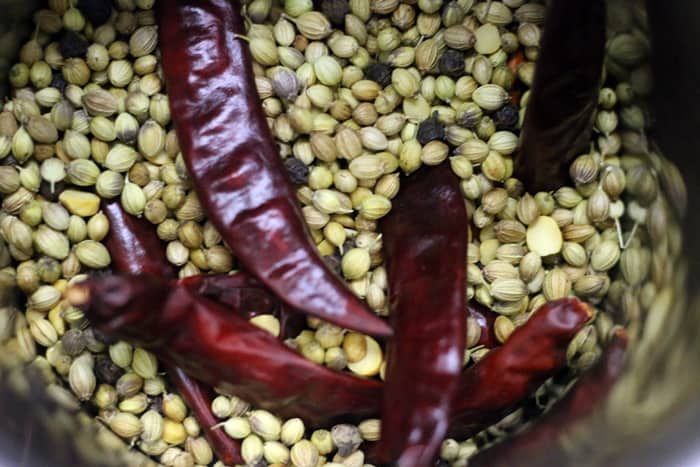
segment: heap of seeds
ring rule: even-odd
[[[467,295],[499,313],[494,330],[501,343],[545,301],[574,295],[598,306],[595,322],[583,330],[568,349],[572,373],[588,368],[597,358],[614,322],[608,310],[620,308],[633,333],[671,274],[673,261],[681,249],[680,229],[672,222],[674,208],[682,211],[682,181],[677,169],[649,148],[644,135],[648,122],[643,99],[651,92],[646,26],[636,11],[619,11],[608,46],[607,77],[601,93],[590,152],[580,155],[570,167],[571,183],[553,192],[527,193],[513,174],[513,159],[533,77],[546,7],[537,1],[337,0],[322,12],[314,11],[312,0],[255,0],[245,5],[258,94],[318,250],[345,278],[349,287],[380,315],[387,315],[387,280],[378,221],[389,212],[403,176],[425,165],[448,163],[458,177],[476,232],[469,242]],[[180,396],[172,392],[153,355],[123,342],[111,342],[91,329],[82,312],[61,300],[66,286],[110,265],[110,254],[102,244],[110,225],[99,209],[100,199],[119,198],[127,213],[147,218],[166,245],[167,257],[183,277],[207,272],[226,273],[235,270],[235,259],[206,218],[192,188],[172,124],[161,72],[152,0],[114,0],[116,10],[105,23],[94,28],[89,19],[100,12],[78,10],[67,0],[49,0],[49,7],[35,13],[36,34],[20,48],[19,61],[10,70],[11,97],[0,107],[0,282],[26,295],[26,307],[11,303],[0,308],[0,339],[4,350],[40,367],[79,400],[91,405],[112,432],[166,466],[211,465],[215,456]],[[211,405],[226,434],[243,441],[243,457],[249,465],[364,465],[361,442],[379,439],[379,419],[310,432],[299,419],[282,420],[239,399],[221,395]],[[374,339],[310,318],[307,327],[290,344],[311,361],[362,376],[383,378],[383,350]],[[472,440],[445,440],[440,457],[452,466],[463,466],[478,447],[524,422],[520,410]],[[479,325],[469,321],[464,366],[481,359],[489,350],[478,347]],[[274,316],[260,315],[250,321],[276,335],[281,327]],[[549,382],[538,391],[537,401],[556,398],[561,387]],[[665,200],[660,186],[675,193],[675,199]]]

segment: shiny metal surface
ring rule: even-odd
[[[700,2],[650,0],[648,13],[653,37],[653,65],[656,84],[653,97],[655,123],[652,137],[665,155],[680,167],[689,190],[689,212],[683,223],[685,238],[683,260],[675,264],[671,272],[673,281],[668,291],[673,297],[659,327],[637,343],[627,373],[597,414],[564,440],[569,458],[555,465],[590,466],[700,466],[700,340],[696,336],[700,327],[700,229],[700,219],[693,210],[700,204],[700,161],[697,155],[700,139],[700,63],[697,59],[697,31],[700,27]],[[138,465],[144,460],[110,455],[105,446],[116,441],[103,433],[97,436],[94,425],[79,430],[78,417],[49,403],[41,385],[34,387],[18,373],[3,369],[0,373],[0,465],[120,465]],[[26,20],[36,8],[34,0],[0,0],[0,95],[6,94],[2,82],[22,39],[31,33]],[[524,460],[523,466],[554,465],[544,449],[540,457]],[[0,368],[10,363],[7,356],[0,356]],[[98,445],[94,441],[96,437],[104,441]]]

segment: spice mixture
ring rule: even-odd
[[[5,359],[34,366],[47,378],[47,394],[71,412],[86,409],[130,447],[167,466],[222,465],[364,466],[401,460],[400,465],[428,465],[437,452],[439,465],[464,466],[489,456],[489,447],[555,404],[550,419],[585,410],[579,400],[606,391],[587,382],[556,406],[570,382],[595,364],[612,338],[611,351],[621,353],[619,342],[633,342],[669,280],[683,242],[675,218],[685,210],[685,190],[678,170],[655,151],[645,136],[650,123],[645,100],[651,90],[647,28],[642,9],[616,9],[592,25],[591,38],[607,30],[604,67],[596,53],[587,59],[603,68],[603,82],[583,82],[593,100],[573,109],[582,126],[537,138],[537,115],[550,115],[569,88],[536,79],[536,62],[547,78],[567,73],[544,61],[547,8],[543,1],[407,0],[254,0],[242,6],[221,0],[188,2],[201,12],[224,12],[210,23],[232,27],[222,33],[192,19],[190,35],[176,27],[193,13],[184,1],[162,2],[156,15],[154,0],[52,0],[34,15],[36,30],[9,71],[11,94],[0,106],[0,293],[0,340]],[[226,99],[210,90],[207,74],[238,49],[200,50],[187,39],[209,30],[245,51],[230,80],[229,96],[243,95],[247,102],[227,114]],[[255,145],[236,147],[245,136],[202,131],[195,125],[226,122],[233,116],[250,120],[236,125]],[[584,149],[553,162],[546,153],[549,142],[575,141],[584,135]],[[183,46],[201,58],[200,83],[177,60]],[[421,427],[423,453],[409,452],[406,430]],[[491,395],[495,388],[506,388],[503,401]],[[248,72],[255,89],[241,89]]]

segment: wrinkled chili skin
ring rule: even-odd
[[[538,309],[527,322],[515,330],[504,345],[489,352],[484,358],[462,373],[450,432],[451,436],[462,439],[470,437],[496,422],[509,413],[521,402],[529,396],[550,377],[566,366],[566,350],[570,341],[591,317],[591,312],[587,305],[575,298],[566,298],[547,303]]]
[[[515,163],[515,177],[521,180],[529,192],[550,191],[564,185],[568,179],[568,169],[574,158],[588,149],[601,82],[606,40],[606,9],[604,0],[552,0],[549,4],[533,85],[521,134],[521,144]],[[576,30],[572,33],[572,18],[575,18]]]
[[[527,466],[527,460],[542,458],[542,453],[546,448],[548,465],[564,464],[566,454],[556,441],[564,436],[584,418],[590,416],[600,405],[601,400],[608,394],[624,370],[628,340],[625,330],[619,329],[613,336],[596,365],[582,376],[564,398],[556,403],[551,409],[524,429],[503,441],[480,452],[469,460],[470,467],[512,467]]]
[[[105,239],[105,245],[111,255],[113,269],[119,273],[142,274],[151,274],[167,278],[176,277],[176,272],[173,265],[169,263],[165,255],[164,243],[158,238],[151,224],[144,219],[140,219],[127,213],[123,209],[119,200],[102,201],[101,209],[108,219],[110,226],[109,231]]]
[[[278,300],[263,288],[262,284],[254,278],[243,272],[239,272],[232,275],[196,275],[181,279],[178,281],[197,294],[201,295],[225,305],[239,315],[248,319],[261,314],[277,314],[279,309]]]
[[[175,0],[159,2],[158,20],[163,66],[175,125],[182,150],[199,199],[208,216],[243,266],[289,306],[341,326],[374,335],[391,335],[391,328],[347,289],[339,278],[326,267],[310,239],[285,168],[273,141],[256,93],[248,44],[238,36],[246,34],[238,2],[227,0]]]
[[[303,330],[306,322],[304,315],[288,308],[275,297],[255,278],[244,272],[238,272],[232,275],[195,275],[177,281],[197,294],[208,298],[225,306],[232,312],[247,319],[263,314],[271,314],[277,317],[280,323],[280,340],[295,337]]]
[[[195,414],[205,436],[211,444],[214,451],[222,462],[227,465],[244,464],[240,451],[240,443],[227,435],[221,426],[215,427],[219,422],[211,411],[211,403],[215,394],[203,385],[192,379],[181,369],[170,365],[167,370],[169,379],[176,387],[187,405]]]
[[[313,426],[323,426],[348,416],[358,418],[377,415],[381,402],[381,383],[334,371],[311,362],[290,349],[273,336],[217,303],[197,295],[187,288],[152,276],[107,276],[88,280],[74,287],[73,295],[86,294],[87,298],[73,303],[81,307],[94,325],[104,331],[148,349],[167,363],[176,365],[194,378],[229,394],[233,394],[283,417],[300,417]]]
[[[382,435],[377,449],[381,462],[403,467],[426,466],[434,459],[448,429],[452,402],[458,386],[464,355],[466,328],[465,312],[466,300],[466,258],[468,221],[464,200],[459,187],[459,180],[446,164],[420,170],[402,182],[402,189],[392,201],[392,210],[381,222],[389,282],[389,305],[394,337],[389,344],[382,416]]]
[[[176,277],[176,271],[166,258],[163,245],[150,224],[144,219],[140,219],[130,215],[124,211],[119,201],[102,202],[102,209],[110,223],[110,229],[105,241],[107,248],[111,255],[115,271],[124,274],[148,274],[167,279]],[[170,364],[167,370],[169,379],[185,400],[197,419],[217,456],[229,465],[242,463],[239,442],[227,436],[221,429],[215,430],[209,428],[218,422],[211,411],[211,390],[189,376],[182,369]],[[218,286],[218,276],[199,276],[205,285],[211,280]],[[250,305],[250,300],[241,300]]]

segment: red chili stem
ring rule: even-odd
[[[534,80],[522,130],[520,150],[515,162],[515,176],[523,182],[528,191],[533,192],[553,190],[565,184],[568,179],[568,167],[575,157],[588,149],[595,110],[597,105],[604,60],[606,35],[605,0],[551,0],[549,4]],[[575,17],[575,33],[572,33],[572,21]]]
[[[480,452],[473,458],[469,460],[469,465],[475,467],[508,467],[522,464],[523,459],[531,459],[543,458],[542,453],[546,452],[547,465],[562,465],[565,460],[565,453],[556,441],[572,431],[582,419],[591,415],[600,405],[602,399],[610,392],[625,368],[626,354],[628,338],[623,329],[617,329],[598,363],[578,380],[568,394],[548,411],[520,432],[507,439]]]
[[[237,0],[175,0],[159,2],[158,20],[163,67],[179,142],[198,196],[208,216],[244,267],[291,307],[343,327],[385,337],[391,334],[390,327],[347,289],[340,279],[329,270],[319,255],[308,233],[292,187],[269,130],[257,96],[248,44],[238,38],[246,33]]]
[[[470,437],[487,427],[499,421],[559,370],[566,366],[566,350],[570,341],[591,317],[591,312],[587,305],[575,298],[567,298],[550,302],[540,307],[526,323],[514,331],[504,345],[491,351],[481,360],[462,374],[451,431],[453,436],[463,438]]]
[[[378,412],[381,399],[381,382],[362,379],[317,365],[294,352],[269,333],[251,324],[244,318],[176,283],[151,276],[105,276],[80,283],[69,291],[69,300],[84,310],[93,324],[105,332],[149,349],[166,362],[178,366],[191,376],[228,394],[235,395],[285,417],[301,417],[313,426],[325,425],[343,417],[360,417],[374,415]]]
[[[389,287],[390,316],[395,335],[389,344],[382,417],[382,436],[377,447],[381,462],[404,467],[429,465],[435,456],[448,429],[452,402],[457,391],[464,355],[466,328],[465,310],[466,300],[466,257],[468,220],[464,200],[459,187],[459,180],[447,165],[422,169],[402,182],[402,189],[394,200],[391,213],[382,221],[381,228],[386,252]]]

